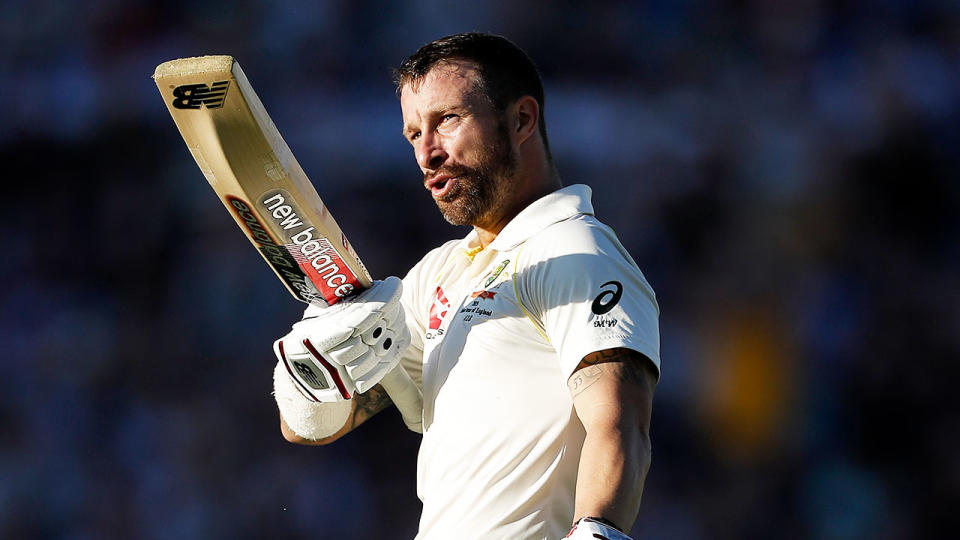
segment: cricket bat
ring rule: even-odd
[[[372,282],[370,275],[288,147],[235,59],[230,56],[203,56],[169,61],[158,65],[153,76],[171,115],[201,171],[240,227],[293,296],[301,302],[331,305],[370,286]],[[399,365],[380,382],[409,425],[421,425],[422,393]]]

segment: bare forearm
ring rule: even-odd
[[[607,429],[595,429],[588,433],[584,442],[578,473],[574,521],[585,516],[604,517],[626,531],[630,531],[638,512],[645,479],[651,460],[651,448],[649,438],[635,428],[623,430],[612,427]]]
[[[580,460],[577,483],[574,521],[587,516],[605,518],[626,532],[632,527],[638,512],[645,479],[651,463],[651,445],[649,429],[656,375],[652,362],[642,355],[629,349],[607,349],[587,355],[568,381],[577,414],[583,424],[586,434]]]

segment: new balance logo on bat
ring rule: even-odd
[[[221,108],[224,103],[229,84],[229,81],[220,81],[212,83],[209,87],[204,84],[190,84],[178,86],[172,91],[175,98],[172,103],[173,107],[180,109],[200,109],[201,105],[205,105],[208,109]]]

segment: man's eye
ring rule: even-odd
[[[442,117],[442,122],[445,122],[450,119],[457,117],[457,115],[455,114],[447,114]]]
[[[416,140],[420,137],[421,133],[420,131],[416,132],[410,136],[410,140],[411,142]]]

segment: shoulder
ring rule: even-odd
[[[659,312],[655,292],[630,254],[621,243],[612,229],[591,215],[583,214],[551,225],[528,239],[518,254],[516,276],[521,296],[544,309],[579,302],[591,301],[608,290],[618,290],[617,296],[628,294],[654,307],[654,311]]]
[[[632,258],[622,245],[612,229],[592,215],[582,214],[572,218],[552,224],[528,239],[523,248],[521,260],[526,259],[527,264],[565,257],[581,261],[585,258],[615,259],[636,266]]]

